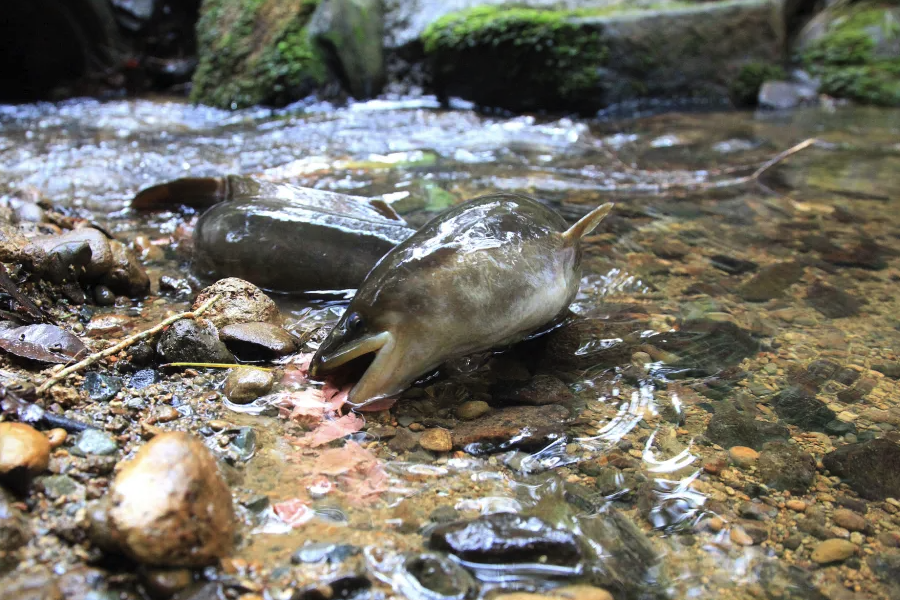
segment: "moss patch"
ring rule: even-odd
[[[781,66],[766,63],[752,62],[744,65],[730,85],[730,96],[735,103],[741,106],[751,106],[757,103],[759,91],[765,81],[786,79],[786,73]]]
[[[900,25],[897,20],[896,4],[877,2],[849,6],[834,14],[824,35],[810,43],[802,52],[801,61],[810,72],[822,79],[822,92],[838,97],[844,97],[871,104],[894,106],[900,105],[900,60],[895,53],[882,53],[880,46],[900,43]]]
[[[197,26],[199,64],[193,80],[192,101],[223,108],[239,108],[259,104],[282,105],[303,97],[325,79],[326,71],[321,57],[315,52],[305,28],[319,0],[205,0]]]
[[[434,61],[437,80],[459,69],[468,71],[470,97],[483,104],[500,105],[496,100],[509,96],[512,89],[518,98],[518,108],[550,107],[554,102],[562,107],[578,104],[580,98],[597,86],[600,80],[599,70],[608,58],[599,33],[580,26],[572,20],[573,12],[488,6],[482,6],[447,15],[430,25],[422,35],[425,52]],[[446,90],[451,94],[458,90]]]

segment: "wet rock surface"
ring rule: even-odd
[[[11,553],[27,543],[31,538],[31,532],[27,521],[19,509],[13,506],[14,498],[0,487],[0,553]]]
[[[796,446],[786,442],[769,442],[763,447],[759,457],[759,470],[762,481],[767,485],[776,489],[789,491],[796,494],[802,494],[809,488],[813,481],[816,473],[816,461],[811,455]]]
[[[275,382],[275,375],[270,371],[252,367],[238,367],[230,372],[225,381],[224,388],[224,394],[230,401],[239,404],[246,404],[264,395],[270,391]]]
[[[565,404],[572,401],[574,396],[566,384],[556,377],[549,375],[538,375],[525,383],[518,385],[499,385],[492,389],[492,396],[494,400],[503,403],[522,405],[532,405],[536,406],[552,404]]]
[[[459,522],[443,525],[433,530],[429,538],[429,545],[435,549],[448,551],[463,559],[474,562],[492,564],[527,562],[533,563],[538,562],[561,565],[576,564],[582,558],[582,550],[574,534],[565,530],[554,528],[538,518],[506,513],[497,513],[466,522]]]
[[[237,278],[225,278],[202,290],[195,300],[192,307],[195,310],[214,297],[221,294],[222,298],[209,310],[203,314],[203,318],[210,321],[220,330],[229,325],[261,322],[279,325],[281,317],[279,309],[272,299],[254,285]]]
[[[136,561],[150,565],[187,567],[207,565],[228,554],[234,545],[235,519],[230,490],[223,480],[213,456],[199,440],[186,433],[165,433],[157,436],[140,449],[133,459],[124,465],[111,486],[107,516],[112,539],[121,550]]]
[[[769,441],[787,439],[789,434],[788,429],[782,425],[760,420],[751,415],[739,412],[733,408],[724,407],[715,413],[707,426],[706,435],[709,439],[725,447],[745,446],[758,451]]]
[[[244,360],[262,360],[289,354],[297,350],[297,340],[291,335],[279,326],[268,323],[238,323],[225,326],[219,332],[219,337],[234,354]]]
[[[823,463],[828,470],[845,480],[852,489],[865,498],[873,500],[881,500],[887,497],[897,498],[900,494],[900,444],[886,439],[876,439],[858,443],[845,445],[823,456]]]
[[[475,420],[461,423],[452,431],[453,447],[464,449],[472,453],[491,452],[500,449],[518,448],[527,449],[536,449],[563,436],[565,423],[569,418],[568,409],[555,405],[534,407],[515,407],[499,410]]]
[[[236,361],[225,345],[219,338],[217,332],[210,324],[189,319],[184,319],[174,322],[160,339],[157,346],[157,351],[166,362],[232,363]]]
[[[0,480],[9,482],[26,482],[31,478],[43,472],[49,464],[50,452],[50,444],[46,436],[27,425],[19,423],[0,423]]]

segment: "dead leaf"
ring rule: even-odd
[[[298,498],[293,498],[273,505],[273,511],[281,520],[292,527],[296,528],[314,518],[314,512],[307,503]]]
[[[44,362],[65,364],[87,356],[88,350],[79,338],[56,325],[38,324],[13,328],[0,331],[0,348],[14,355]]]
[[[328,421],[324,422],[315,429],[298,440],[298,444],[302,446],[318,447],[361,430],[365,423],[363,419],[356,414],[350,413],[332,421]]]

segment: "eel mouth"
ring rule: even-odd
[[[395,337],[389,332],[385,332],[364,336],[340,345],[332,351],[321,354],[317,353],[310,366],[310,375],[315,377],[325,373],[333,373],[337,379],[347,382],[359,378],[349,394],[347,404],[359,408],[399,392],[398,369],[402,352],[398,351]]]

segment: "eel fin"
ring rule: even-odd
[[[583,217],[563,234],[563,238],[570,244],[574,244],[583,237],[591,233],[606,216],[610,212],[614,205],[613,203],[606,203],[592,211]]]

